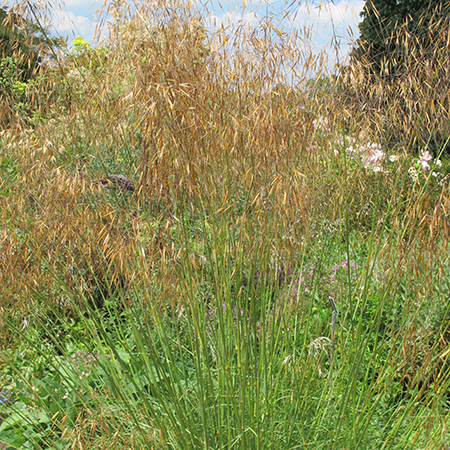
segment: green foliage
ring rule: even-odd
[[[24,374],[20,376],[12,376],[9,387],[14,390],[14,399],[2,407],[0,411],[3,416],[3,420],[0,429],[0,442],[9,444],[15,448],[24,448],[28,445],[37,446],[41,448],[67,448],[68,440],[61,435],[64,430],[69,431],[75,426],[80,412],[80,408],[95,407],[95,402],[89,394],[92,388],[99,386],[98,377],[96,369],[98,362],[96,358],[86,351],[77,350],[72,352],[67,352],[67,356],[61,357],[52,355],[52,360],[40,358],[21,361],[15,360],[16,367],[22,363]],[[51,353],[48,348],[45,355],[50,358]],[[62,420],[65,425],[63,430],[59,426]],[[28,344],[40,343],[32,341]]]
[[[21,73],[19,66],[19,61],[11,57],[6,57],[1,59],[0,64],[0,86],[3,92],[11,92],[16,84],[19,80]]]
[[[361,35],[351,54],[350,64],[340,74],[340,90],[341,100],[349,105],[350,110],[348,116],[357,128],[364,122],[370,122],[369,127],[376,136],[376,140],[398,149],[407,148],[409,152],[418,154],[428,150],[435,156],[449,152],[449,91],[450,81],[446,67],[449,56],[449,49],[447,37],[450,26],[450,2],[372,2],[368,1],[363,12],[364,19],[360,25]]]
[[[29,18],[27,14],[23,11],[1,7],[0,14],[0,99],[4,104],[0,112],[0,124],[5,125],[18,119],[34,125],[41,117],[42,99],[47,98],[47,93],[43,87],[45,77],[44,73],[46,68],[53,60],[54,50],[64,46],[63,40],[56,38],[50,38],[48,30],[40,25],[37,20]]]
[[[80,52],[86,51],[90,48],[90,44],[87,42],[83,40],[81,36],[77,36],[73,42],[74,43],[72,43],[75,48],[77,52],[82,53]]]
[[[433,35],[436,36],[443,31],[436,28],[432,30],[433,34],[430,35],[430,21],[436,22],[448,14],[450,2],[441,0],[431,0],[423,1],[419,0],[401,1],[391,0],[387,1],[375,0],[367,0],[361,15],[363,19],[359,26],[360,34],[355,48],[352,52],[352,58],[370,65],[371,72],[382,76],[385,72],[386,58],[392,65],[390,75],[401,73],[404,68],[403,62],[408,56],[408,48],[404,48],[397,38],[399,29],[412,35],[415,42],[420,44],[423,51],[428,50],[433,41]],[[431,52],[427,57],[433,57]]]
[[[28,86],[26,82],[21,81],[21,72],[19,68],[19,61],[10,57],[5,57],[0,62],[0,88],[2,91],[2,97],[3,99],[7,98],[8,94],[13,96],[16,101],[19,101],[24,95]]]
[[[0,55],[2,58],[9,57],[13,57],[18,65],[20,81],[25,81],[33,77],[41,62],[44,55],[50,58],[52,54],[49,48],[54,47],[62,46],[63,42],[57,38],[48,38],[49,34],[47,30],[38,23],[33,21],[26,17],[20,12],[2,7],[0,10]]]

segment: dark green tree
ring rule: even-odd
[[[429,25],[439,23],[439,19],[444,18],[450,11],[450,2],[441,0],[367,0],[364,8],[361,14],[362,20],[359,25],[360,35],[356,45],[351,54],[352,59],[369,65],[373,72],[380,75],[386,62],[390,63],[390,74],[401,72],[402,64],[402,59],[406,57],[407,46],[404,45],[406,35],[413,36],[415,44],[419,44],[422,51],[432,44],[433,36],[440,31]]]
[[[0,6],[0,128],[9,125],[14,118],[30,118],[33,114],[33,110],[37,108],[37,99],[43,97],[43,84],[45,79],[44,74],[45,62],[51,60],[56,47],[61,47],[64,42],[59,38],[52,38],[33,13],[33,5],[28,5],[28,11],[13,10]]]
[[[20,81],[25,81],[32,77],[39,68],[43,58],[48,57],[51,53],[50,49],[56,46],[60,47],[63,43],[61,39],[49,37],[48,31],[38,23],[27,18],[22,14],[3,7],[0,10],[0,59],[12,58],[17,65]]]
[[[357,116],[362,120],[369,120],[378,134],[377,139],[387,144],[417,152],[426,149],[437,154],[442,150],[450,154],[450,128],[449,123],[450,80],[448,66],[450,51],[448,40],[448,33],[450,29],[450,0],[367,0],[361,15],[363,19],[359,26],[360,36],[351,54],[350,63],[342,72],[344,102],[348,104],[350,108],[354,107],[353,116]]]

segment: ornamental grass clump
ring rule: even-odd
[[[64,55],[63,64],[47,67],[44,89],[34,95],[46,103],[41,121],[20,120],[0,133],[0,309],[0,441],[14,448],[122,448],[359,449],[434,449],[448,446],[449,342],[447,296],[449,271],[447,242],[450,205],[446,152],[391,143],[371,122],[382,110],[366,116],[358,95],[342,101],[342,78],[331,74],[308,49],[306,32],[290,35],[271,17],[249,28],[207,30],[201,15],[187,5],[154,1],[130,8],[115,2],[106,11],[112,15],[110,40],[97,48],[84,46]],[[420,132],[420,121],[404,132]]]

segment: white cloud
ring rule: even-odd
[[[93,10],[98,9],[103,5],[103,1],[101,0],[65,0],[64,3],[66,9],[71,10]]]
[[[44,2],[39,2],[40,10],[51,33],[68,39],[69,46],[75,37],[79,35],[86,41],[94,44],[94,36],[98,23],[93,17],[95,12],[101,9],[104,3],[104,0],[47,0]],[[12,6],[24,4],[23,0],[0,0],[0,7],[5,6],[12,7]],[[100,41],[108,34],[104,26],[100,37]]]
[[[77,15],[70,11],[54,11],[52,19],[52,27],[58,36],[67,37],[68,39],[68,44],[70,45],[75,37],[79,35],[86,41],[92,44],[94,43],[94,36],[98,23],[88,17],[81,15]],[[105,28],[101,34],[101,39],[107,34]]]
[[[235,6],[236,10],[218,13],[219,7],[213,8],[214,12],[204,21],[209,31],[216,31],[224,27],[231,32],[240,26],[245,25],[247,29],[257,28],[259,23],[266,17],[279,28],[287,32],[296,31],[301,35],[304,42],[308,40],[314,52],[320,52],[327,46],[327,52],[335,55],[335,50],[330,50],[331,42],[337,43],[339,47],[338,52],[340,61],[347,54],[358,35],[358,24],[361,20],[359,15],[365,4],[365,0],[342,0],[338,1],[314,0],[303,1],[298,3],[293,3],[289,0],[280,0],[285,3],[285,11],[279,1],[271,0],[250,0],[245,3],[236,4],[235,0],[230,0],[227,6]],[[217,2],[214,0],[212,5]],[[245,5],[246,11],[243,11]]]
[[[310,66],[310,56],[313,56],[312,61],[316,61],[318,65],[331,71],[335,71],[335,65],[344,63],[358,34],[357,26],[360,21],[359,14],[365,4],[363,0],[343,1],[332,2],[318,1],[301,2],[299,6],[289,3],[290,11],[282,13],[280,4],[270,5],[264,11],[262,7],[257,7],[252,11],[247,8],[246,12],[241,10],[229,11],[218,13],[217,9],[206,18],[204,24],[211,33],[215,33],[215,42],[217,49],[226,54],[233,55],[236,51],[243,55],[247,52],[251,53],[252,47],[259,39],[252,39],[267,31],[265,23],[270,22],[278,29],[287,33],[279,40],[275,35],[273,40],[281,45],[293,46],[292,51],[287,52],[292,55],[292,61],[283,60],[285,66],[292,66],[298,72],[302,72],[304,63],[307,73],[314,72],[314,64]],[[246,8],[253,7],[248,2]]]
[[[359,15],[366,2],[359,0],[354,1],[322,2],[315,2],[308,4],[302,3],[297,10],[288,16],[286,20],[292,28],[297,29],[305,35],[307,35],[311,43],[311,50],[317,54],[324,51],[330,61],[339,62],[343,62],[347,56],[359,33],[358,26],[360,19]]]
[[[341,21],[342,12],[344,16],[348,15],[348,5],[343,5],[341,1],[339,4],[325,5],[321,5],[301,4],[296,11],[289,15],[288,17],[291,22],[296,25],[303,25],[306,23],[320,23],[325,24],[332,19]]]
[[[258,23],[260,21],[260,17],[253,11],[251,11],[244,13],[235,12],[231,11],[227,11],[222,16],[218,16],[213,13],[206,18],[204,22],[206,27],[211,31],[215,31],[222,28],[228,28],[232,30],[238,27],[245,27],[249,29],[255,27]]]
[[[64,35],[72,33],[82,34],[88,32],[90,32],[90,28],[95,27],[95,25],[88,17],[80,15],[81,16],[76,16],[73,12],[69,11],[58,11],[53,14],[52,23],[55,30],[60,34],[64,34]]]
[[[347,34],[349,29],[356,33],[357,26],[360,21],[359,14],[364,7],[365,1],[340,1],[336,3],[331,2],[325,3],[314,2],[316,4],[308,4],[302,3],[296,11],[288,16],[288,20],[295,27],[310,26],[318,32],[328,31],[332,36],[333,29],[338,33]]]

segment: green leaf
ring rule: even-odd
[[[16,449],[20,449],[22,445],[25,441],[25,439],[19,435],[17,433],[15,430],[5,430],[0,432],[0,443],[10,445],[9,449],[11,448]]]

